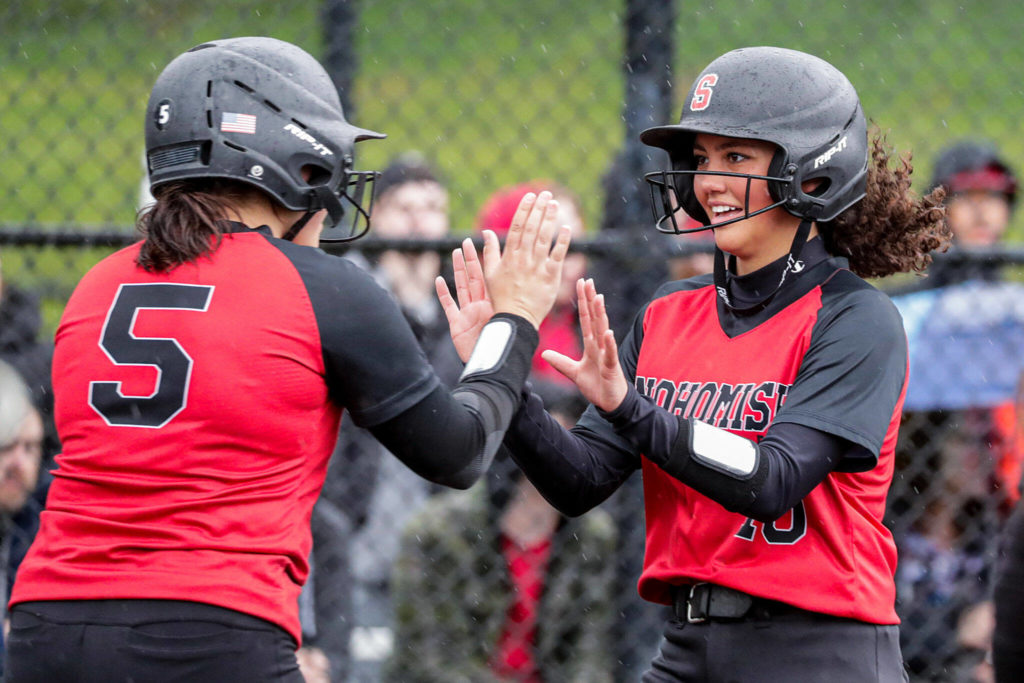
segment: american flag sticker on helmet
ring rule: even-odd
[[[255,134],[256,130],[256,123],[257,119],[255,115],[225,112],[222,115],[220,129],[223,132],[231,132],[251,134]]]

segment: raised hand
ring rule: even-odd
[[[570,241],[571,231],[567,226],[555,227],[558,205],[552,198],[551,193],[546,191],[536,195],[529,193],[523,197],[513,218],[503,252],[494,231],[484,231],[483,261],[477,258],[476,250],[471,240],[464,241],[462,248],[453,253],[457,303],[440,277],[435,282],[438,296],[447,318],[454,343],[461,358],[467,360],[483,326],[496,311],[512,313],[527,319],[537,328],[554,304],[561,276],[561,270]]]
[[[617,347],[613,332],[610,328],[603,296],[597,293],[593,281],[580,279],[577,283],[577,293],[580,324],[584,347],[582,359],[575,360],[552,350],[545,350],[541,356],[556,369],[575,383],[585,398],[603,411],[611,411],[618,407],[626,395],[629,386],[619,363]]]
[[[503,251],[499,254],[497,236],[491,231],[485,232],[483,266],[487,289],[495,311],[516,314],[528,320],[537,328],[553,306],[559,288],[562,267],[568,248],[571,234],[568,226],[556,227],[558,204],[549,192],[545,191],[536,196],[531,193],[524,196],[513,218]]]
[[[461,249],[456,249],[452,255],[457,302],[452,296],[443,277],[436,277],[435,286],[439,300],[448,320],[451,336],[458,354],[463,362],[467,362],[482,328],[494,314],[494,309],[488,296],[482,267],[472,240],[468,238],[463,242]],[[485,242],[485,251],[489,248]]]

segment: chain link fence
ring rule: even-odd
[[[18,0],[0,6],[3,45],[0,49],[0,242],[5,290],[0,349],[15,354],[20,343],[47,344],[76,281],[99,259],[133,240],[132,223],[145,194],[141,124],[148,90],[167,61],[201,41],[236,35],[270,35],[299,44],[322,59],[340,87],[350,121],[390,136],[358,145],[357,168],[380,169],[401,153],[416,152],[434,168],[449,191],[450,238],[428,242],[369,237],[358,247],[370,264],[384,251],[445,254],[476,229],[481,208],[498,188],[536,178],[553,179],[577,196],[588,236],[578,241],[619,329],[659,283],[675,272],[669,260],[706,247],[658,235],[652,228],[641,175],[658,164],[634,140],[641,128],[674,119],[691,80],[710,59],[734,47],[768,43],[808,51],[835,63],[856,85],[867,113],[898,149],[914,151],[916,189],[927,190],[935,157],[948,143],[965,138],[989,140],[1014,167],[1024,156],[1015,118],[1024,96],[1010,65],[1024,63],[1024,46],[1017,37],[1024,6],[1005,0],[966,4],[950,0],[838,3],[616,1],[487,3],[453,0],[424,3],[328,0],[137,3],[120,0]],[[912,376],[919,385],[909,394],[887,520],[902,549],[898,583],[904,654],[914,680],[966,680],[983,675],[989,592],[999,528],[1016,495],[1024,444],[1017,407],[1024,317],[1018,285],[1024,253],[1011,245],[1022,236],[1021,215],[1012,213],[1005,241],[984,251],[961,250],[940,260],[936,268],[969,268],[975,287],[935,288],[909,277],[878,284],[895,295],[911,339]],[[479,522],[488,530],[490,497],[442,493],[424,485],[354,429],[342,435],[326,494],[314,517],[314,574],[302,602],[308,643],[325,652],[335,681],[415,680],[395,653],[446,666],[476,657],[487,663],[493,644],[489,618],[472,611],[472,627],[460,625],[457,609],[491,604],[510,587],[499,570],[501,549],[481,530],[471,563],[457,563],[439,531]],[[574,520],[560,547],[566,554],[595,551],[606,562],[567,567],[563,591],[575,604],[544,606],[576,629],[545,635],[545,680],[636,680],[656,648],[663,609],[641,603],[634,590],[644,546],[637,476],[591,519]],[[446,598],[431,609],[434,632],[401,616],[430,597]],[[24,293],[30,315],[10,313],[12,292]],[[430,571],[444,573],[445,581],[430,584],[408,580]],[[414,651],[413,642],[429,643],[429,651]],[[573,670],[571,660],[594,667]]]

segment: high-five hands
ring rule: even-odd
[[[552,350],[544,350],[541,356],[557,370],[574,382],[587,400],[604,411],[612,411],[621,404],[627,393],[628,385],[619,363],[617,347],[613,332],[610,328],[603,295],[597,293],[593,280],[579,279],[577,283],[577,291],[580,325],[584,347],[582,359],[576,360]]]
[[[494,313],[503,312],[515,314],[527,319],[537,328],[554,304],[560,282],[562,266],[569,246],[571,232],[568,226],[556,227],[558,204],[546,190],[538,195],[529,193],[523,197],[513,218],[503,252],[494,231],[485,231],[482,264],[471,239],[467,239],[453,254],[457,304],[442,277],[435,280],[438,297],[448,320],[453,341],[462,360],[467,361],[482,328]]]

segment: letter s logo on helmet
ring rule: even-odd
[[[711,73],[701,77],[695,86],[692,98],[689,107],[691,111],[703,111],[709,106],[713,92],[713,88],[718,82],[718,74]]]
[[[368,229],[376,173],[353,170],[354,143],[386,136],[351,125],[344,117],[338,93],[329,75],[311,55],[293,44],[267,37],[243,37],[202,43],[174,59],[159,76],[150,95],[145,132],[147,161],[152,190],[177,179],[229,178],[258,187],[289,210],[311,212],[326,208],[333,226],[325,230],[322,241],[347,241],[362,236]],[[173,101],[173,112],[165,105]]]

